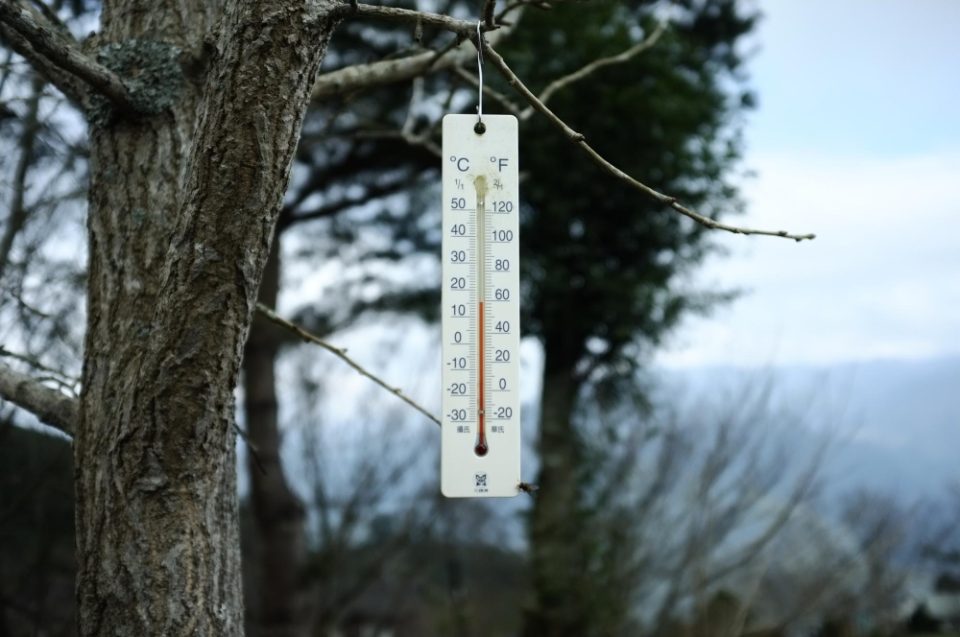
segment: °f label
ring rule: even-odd
[[[519,386],[519,259],[518,120],[512,115],[483,115],[484,133],[476,133],[477,115],[451,115],[443,117],[442,218],[442,424],[441,491],[448,497],[509,497],[519,493],[521,440]]]

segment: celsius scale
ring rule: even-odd
[[[519,236],[518,121],[513,115],[448,114],[443,118],[442,217],[442,421],[441,490],[446,497],[511,497],[520,492],[520,454],[521,448],[519,370]]]

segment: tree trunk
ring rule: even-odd
[[[581,463],[581,445],[572,421],[580,386],[574,372],[573,357],[566,355],[564,343],[546,339],[538,444],[540,465],[537,483],[540,488],[535,499],[530,524],[531,563],[533,592],[532,604],[525,611],[524,632],[525,637],[583,637],[590,634],[580,610],[583,559],[580,540],[579,499],[579,479]]]
[[[88,310],[80,417],[75,438],[79,635],[243,635],[237,512],[233,393],[256,296],[313,80],[335,23],[332,0],[213,1],[209,0],[117,0],[103,4],[100,52],[122,74],[146,86],[140,96],[159,114],[136,118],[113,113],[101,104],[92,119]]]
[[[305,511],[301,500],[292,490],[285,479],[281,455],[281,439],[278,427],[278,407],[275,379],[275,362],[279,352],[280,341],[276,326],[269,322],[255,319],[246,346],[243,363],[245,419],[248,437],[253,449],[248,456],[252,509],[257,538],[256,571],[256,598],[251,626],[263,637],[304,637],[308,634],[303,609],[301,578],[305,557]],[[279,243],[275,239],[259,289],[259,301],[271,308],[275,307],[280,281]]]

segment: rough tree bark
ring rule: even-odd
[[[197,0],[118,0],[104,3],[98,57],[140,91],[136,96],[152,115],[119,113],[96,101],[92,105],[88,318],[80,415],[75,439],[80,635],[238,635],[243,633],[237,516],[233,391],[261,277],[313,81],[337,17],[333,1],[283,0],[252,2]]]

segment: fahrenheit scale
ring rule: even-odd
[[[510,115],[483,115],[481,128],[476,115],[451,114],[443,117],[442,220],[442,410],[441,490],[447,497],[501,497],[517,495],[520,482],[519,317],[518,120]]]

